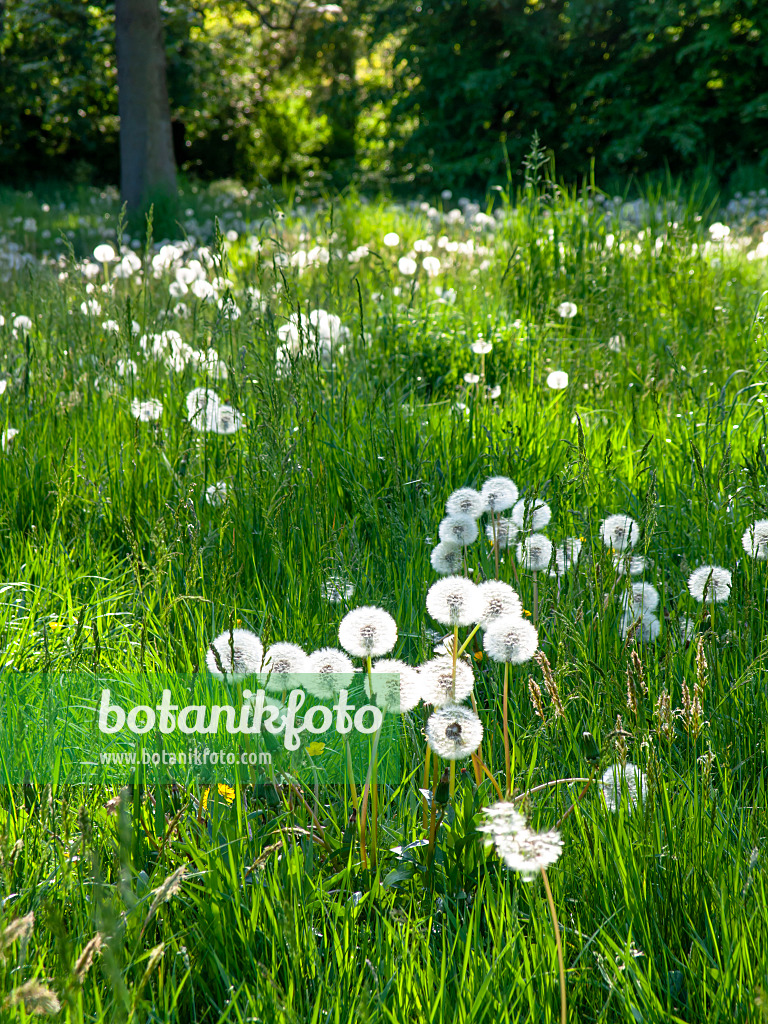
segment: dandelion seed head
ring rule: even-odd
[[[512,480],[504,476],[496,476],[485,480],[480,493],[486,508],[492,512],[500,512],[512,507],[518,499],[518,489]]]
[[[521,664],[531,659],[538,648],[538,632],[532,624],[521,617],[511,615],[499,618],[490,624],[483,637],[483,645],[486,652],[492,660],[499,662],[508,662],[512,664]]]
[[[322,597],[332,603],[337,604],[342,603],[350,599],[355,594],[355,587],[352,582],[339,576],[329,576],[323,583],[321,589]]]
[[[477,585],[463,576],[453,575],[439,580],[431,586],[427,594],[426,603],[427,610],[434,619],[444,625],[459,626],[473,625],[478,622],[482,611]]]
[[[519,499],[512,508],[511,517],[520,530],[530,530],[537,531],[547,526],[551,519],[551,507],[541,499],[528,499]]]
[[[289,642],[277,642],[267,649],[264,659],[262,676],[265,688],[268,692],[278,692],[290,687],[293,681],[290,677],[297,674],[308,672],[308,655],[299,645]]]
[[[651,612],[639,610],[626,612],[620,621],[620,632],[624,639],[633,639],[642,643],[650,643],[655,642],[659,635],[661,628],[660,620]]]
[[[470,709],[457,704],[447,704],[433,712],[426,724],[426,734],[430,747],[440,758],[453,761],[468,757],[480,746],[483,736],[483,726],[479,717]]]
[[[468,546],[476,541],[479,534],[477,522],[473,516],[462,514],[445,517],[439,524],[438,533],[441,541],[462,546]]]
[[[463,567],[463,548],[458,545],[441,541],[431,552],[430,559],[433,570],[441,575],[454,575],[460,573]]]
[[[538,833],[528,827],[524,818],[512,803],[502,801],[486,809],[483,822],[477,828],[488,836],[486,843],[493,846],[496,852],[507,868],[520,873],[524,881],[530,881],[543,869],[547,868],[557,861],[562,852],[562,838],[556,830]]]
[[[599,781],[599,786],[603,794],[608,809],[613,812],[619,811],[623,797],[626,799],[630,810],[644,801],[647,793],[647,782],[645,774],[633,763],[629,762],[625,765],[615,764],[608,767]]]
[[[548,374],[546,382],[549,388],[555,390],[563,390],[567,388],[569,383],[569,375],[564,371],[558,370]]]
[[[633,584],[628,592],[623,593],[621,601],[622,606],[626,611],[636,615],[655,612],[659,605],[660,597],[657,589],[647,582],[639,582]]]
[[[639,526],[635,520],[625,514],[616,514],[608,517],[600,523],[601,538],[606,546],[620,552],[634,546],[639,538]]]
[[[212,432],[222,435],[231,435],[239,431],[243,426],[243,418],[242,414],[229,405],[218,405],[209,418],[208,425],[208,429]]]
[[[474,691],[474,676],[471,666],[461,659],[456,662],[455,684],[453,678],[453,658],[440,656],[432,659],[421,666],[419,670],[423,703],[439,707],[466,699]]]
[[[477,585],[477,590],[481,603],[481,615],[479,622],[484,631],[495,620],[505,615],[522,616],[522,604],[518,595],[512,587],[502,581],[488,580]]]
[[[496,546],[501,550],[505,550],[515,542],[519,532],[519,528],[515,522],[510,518],[506,517],[500,517],[495,524],[495,534]],[[494,542],[494,523],[486,523],[485,529],[486,535],[489,541]]]
[[[378,661],[372,665],[371,682],[374,700],[378,706],[389,713],[402,714],[415,708],[422,697],[423,685],[419,670],[397,659],[388,659]]]
[[[398,634],[397,625],[393,617],[383,609],[375,606],[362,606],[347,613],[340,623],[338,636],[340,645],[352,656],[361,658],[376,657],[389,653],[395,646]]]
[[[578,311],[578,307],[574,302],[564,301],[559,304],[557,308],[557,312],[560,317],[564,319],[570,319],[576,316]]]
[[[554,548],[555,557],[555,567],[549,571],[551,576],[564,576],[568,570],[577,564],[579,559],[582,548],[582,541],[576,537],[568,537]]]
[[[226,482],[220,481],[207,487],[205,493],[205,499],[207,503],[213,507],[220,507],[226,502],[228,495],[228,490]]]
[[[480,492],[468,487],[456,489],[447,499],[445,508],[448,517],[468,516],[475,520],[480,517],[486,509],[486,504]]]
[[[631,555],[618,553],[613,556],[613,563],[615,567],[617,576],[624,576],[627,572],[631,576],[640,575],[646,570],[646,559],[640,555]]]
[[[471,344],[471,349],[474,354],[483,355],[488,354],[492,351],[493,347],[492,343],[481,339],[479,339]]]
[[[131,403],[131,413],[137,419],[143,422],[149,422],[158,420],[161,417],[163,409],[162,403],[156,399],[141,400],[135,399]]]
[[[553,546],[551,542],[545,535],[538,533],[532,533],[516,545],[516,556],[519,563],[529,570],[538,572],[546,570],[549,565],[552,556]]]
[[[258,673],[262,666],[264,651],[260,638],[249,630],[241,629],[234,629],[230,631],[225,631],[213,640],[206,653],[206,663],[210,672],[216,676],[221,677],[222,673],[219,668],[216,657],[210,647],[215,648],[218,655],[218,660],[226,675],[237,677]]]
[[[768,520],[764,519],[757,521],[748,527],[742,537],[742,544],[746,553],[757,560],[768,560]]]
[[[694,570],[691,574],[688,581],[688,588],[692,597],[699,603],[706,602],[722,603],[728,600],[732,585],[732,576],[731,572],[722,567],[711,565],[703,565]]]
[[[316,697],[323,699],[330,697],[351,686],[355,672],[355,668],[349,656],[342,651],[335,648],[325,647],[311,653],[307,657],[305,671],[309,677],[305,682],[305,688]]]

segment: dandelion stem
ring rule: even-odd
[[[423,783],[423,789],[428,791],[429,787],[430,767],[431,752],[428,740],[426,744]],[[424,795],[423,800],[423,828],[427,830],[429,822],[429,803]]]
[[[472,753],[473,764],[478,774],[480,770],[484,772],[490,780],[495,788],[500,800],[504,800],[504,796],[498,782],[476,753]]]
[[[533,623],[536,624],[538,619],[538,588],[537,577],[538,573],[535,569],[533,572]]]
[[[494,554],[495,562],[495,577],[497,581],[499,578],[499,553],[497,531],[497,525],[495,512],[492,511],[491,515],[492,521]]]
[[[477,632],[480,628],[480,624],[477,624],[467,637],[465,641],[462,645],[458,650],[456,656],[458,659],[464,653]],[[457,634],[457,628],[456,630],[456,636]]]
[[[449,789],[449,794],[451,799],[453,799],[455,792],[455,782],[456,776],[455,772],[456,768],[456,761],[451,759],[450,764]]]
[[[508,798],[511,792],[511,763],[509,742],[508,721],[508,687],[509,663],[505,661],[504,672],[503,697],[503,739],[505,755],[506,785],[506,793]]]
[[[452,650],[453,659],[452,662],[452,667],[451,698],[454,703],[455,701],[456,668],[458,651],[458,625],[454,625],[454,630]]]
[[[377,776],[377,756],[378,744],[383,724],[383,717],[382,722],[373,737],[370,761],[361,800],[361,821],[364,822],[366,817],[369,792],[371,792],[372,813],[371,836],[372,840],[371,851],[371,860],[372,866],[376,865],[377,857],[378,821],[377,823],[378,807]]]
[[[480,766],[484,767],[482,755],[482,743],[477,752],[473,752],[472,757],[476,785],[479,786],[481,781],[481,773]],[[476,715],[479,717],[479,713],[474,693],[472,692],[471,697],[472,705]]]
[[[541,867],[541,873],[546,893],[553,924],[557,949],[560,984],[560,1016],[561,1024],[567,1024],[567,1003],[564,960],[558,920],[553,898],[546,871]]]

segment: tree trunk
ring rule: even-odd
[[[161,20],[158,0],[116,0],[115,5],[118,72],[118,105],[120,128],[121,194],[130,211],[136,211],[158,194],[176,195],[176,167],[174,158]]]

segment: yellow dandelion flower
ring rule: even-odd
[[[318,741],[313,741],[306,748],[307,752],[310,757],[315,757],[321,755],[325,748],[325,743]]]
[[[483,659],[483,653],[482,651],[478,651],[474,653],[474,657],[477,662],[481,662]]]
[[[58,620],[54,620],[49,623],[49,629],[53,632],[58,632],[64,629],[66,625],[65,623]]]
[[[526,617],[531,617],[531,612],[525,609],[523,609],[523,615],[528,616]]]
[[[225,784],[218,784],[217,788],[219,796],[229,805],[233,803],[236,797],[236,792],[234,788]],[[203,810],[207,808],[208,801],[211,790],[209,788],[205,790],[202,799],[202,804]]]

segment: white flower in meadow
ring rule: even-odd
[[[472,709],[456,704],[448,704],[433,712],[427,722],[425,731],[430,747],[441,759],[453,761],[468,757],[478,749],[483,739],[483,726],[481,721]]]
[[[403,256],[398,261],[398,268],[401,274],[405,276],[411,276],[415,274],[418,268],[417,264],[411,257]]]
[[[117,257],[115,251],[111,245],[107,243],[103,243],[96,246],[93,253],[94,259],[99,263],[112,263]]]
[[[372,665],[371,682],[373,692],[372,696],[378,706],[388,713],[402,714],[415,708],[421,699],[423,686],[419,670],[397,659],[379,660]]]
[[[428,276],[431,278],[439,275],[441,268],[440,260],[434,256],[426,256],[422,261],[422,265]]]
[[[265,652],[263,665],[262,678],[265,689],[269,692],[278,692],[288,688],[292,685],[291,675],[307,673],[308,655],[299,645],[288,642],[279,642],[274,644]]]
[[[193,350],[191,356],[192,360],[196,365],[199,373],[213,380],[227,379],[228,375],[226,364],[219,357],[217,350],[213,348],[197,351]]]
[[[156,421],[161,417],[163,409],[162,403],[156,399],[150,399],[142,401],[138,399],[132,400],[130,409],[133,416],[139,420],[145,422]]]
[[[477,586],[471,581],[462,576],[452,575],[437,581],[429,589],[426,599],[426,608],[430,615],[441,624],[453,626],[466,626],[476,624],[480,618],[482,610]]]
[[[100,303],[95,299],[90,299],[82,302],[80,305],[81,312],[85,315],[92,315],[97,316],[101,314],[102,310]]]
[[[687,617],[682,617],[678,623],[681,639],[684,643],[688,643],[694,638],[696,627],[696,621]]]
[[[384,235],[383,240],[384,245],[391,247],[395,247],[400,244],[400,236],[395,232],[389,232]]]
[[[616,813],[619,809],[624,798],[630,810],[643,803],[647,793],[646,775],[633,763],[627,761],[626,765],[615,764],[608,767],[599,781],[599,785],[609,810]]]
[[[31,318],[25,315],[16,315],[13,320],[13,327],[18,330],[24,330],[28,331],[32,329],[33,325],[33,322]]]
[[[102,329],[110,333],[118,334],[120,329],[120,325],[116,320],[108,319],[101,324]]]
[[[7,380],[5,379],[0,379],[0,396],[5,393],[5,392],[7,388]]]
[[[189,292],[187,285],[179,281],[175,281],[170,283],[168,288],[170,296],[175,299],[180,299]]]
[[[615,353],[621,352],[625,345],[625,337],[621,334],[617,334],[610,337],[608,341],[608,350]]]
[[[321,592],[323,597],[330,602],[336,604],[344,603],[354,595],[355,591],[355,587],[352,582],[339,576],[329,576],[322,584]]]
[[[258,673],[261,668],[264,651],[260,638],[249,630],[241,629],[235,629],[225,632],[212,641],[206,654],[206,664],[213,675],[221,677],[223,672],[231,676],[238,677]],[[215,655],[211,648],[215,648]]]
[[[217,304],[219,309],[225,317],[231,320],[235,320],[239,319],[241,315],[241,311],[234,299],[230,297],[220,298]]]
[[[568,373],[559,370],[549,373],[546,381],[548,388],[555,390],[562,390],[568,387],[569,380]]]
[[[757,521],[748,527],[742,537],[742,544],[746,553],[752,557],[759,560],[764,560],[768,559],[768,520],[763,519]]]
[[[439,302],[447,305],[451,305],[455,304],[457,298],[457,294],[456,290],[452,288],[444,289],[440,286],[435,286],[434,289],[435,293],[438,297]]]
[[[483,823],[478,826],[478,831],[486,833],[489,837],[485,844],[493,846],[496,853],[509,869],[520,873],[523,881],[531,882],[541,870],[545,870],[558,860],[562,852],[562,838],[556,830],[538,833],[528,827],[523,817],[512,802],[499,802],[486,809]]]
[[[530,660],[538,648],[538,632],[532,624],[522,617],[511,615],[498,618],[490,624],[483,637],[483,645],[486,652],[492,660],[499,662],[508,662],[512,664],[521,664]]]
[[[554,568],[550,570],[550,576],[556,577],[565,575],[569,569],[576,565],[579,559],[582,548],[582,541],[576,537],[569,537],[555,547],[555,564]]]
[[[464,515],[476,519],[480,517],[486,509],[486,505],[481,493],[472,488],[465,487],[454,490],[447,500],[445,508],[448,516],[453,517]]]
[[[493,386],[486,386],[486,396],[492,400],[499,398],[501,394],[501,388],[498,384]]]
[[[481,489],[480,494],[486,509],[492,512],[497,512],[505,510],[513,506],[518,499],[518,489],[512,480],[504,476],[495,476],[486,480]]]
[[[464,546],[474,543],[479,534],[476,518],[470,515],[463,514],[448,516],[441,521],[438,528],[438,533],[441,541]]]
[[[199,279],[193,282],[191,286],[192,293],[199,299],[203,301],[216,297],[216,292],[212,285],[207,280]]]
[[[355,671],[354,665],[348,655],[335,648],[325,647],[308,655],[305,672],[310,676],[319,676],[319,679],[308,678],[304,683],[304,688],[318,698],[323,699],[330,697],[351,686]]]
[[[548,525],[551,519],[551,510],[548,504],[540,499],[525,498],[518,501],[512,508],[511,517],[519,529],[528,529],[537,531]]]
[[[394,647],[397,641],[397,625],[393,617],[383,609],[375,606],[362,606],[347,613],[340,623],[338,636],[341,646],[352,656],[361,658],[376,657],[389,653]]]
[[[606,546],[620,552],[632,547],[638,542],[640,531],[637,522],[626,514],[616,514],[608,517],[601,522],[600,526],[601,538]]]
[[[463,379],[465,383],[472,385],[478,384],[480,381],[480,376],[477,374],[468,372],[463,375]]]
[[[479,339],[471,344],[471,349],[473,353],[480,355],[488,354],[492,351],[493,347],[492,343],[481,339]]]
[[[522,616],[522,604],[518,595],[511,586],[502,581],[488,580],[477,585],[477,592],[481,601],[481,615],[478,621],[485,631],[492,622],[501,617],[507,615]]]
[[[730,235],[731,231],[730,227],[720,222],[714,222],[708,229],[713,241],[722,241]]]
[[[697,602],[722,603],[728,600],[732,585],[732,576],[731,572],[721,567],[712,565],[703,565],[692,572],[688,581],[688,588],[691,595]]]
[[[228,490],[226,482],[221,481],[207,487],[205,493],[206,502],[213,507],[220,507],[226,502],[228,495]]]
[[[618,553],[613,556],[613,563],[616,569],[617,576],[621,576],[628,572],[630,576],[640,575],[645,571],[646,565],[646,560],[644,556],[636,555],[630,555],[628,551],[627,553]]]
[[[548,567],[552,556],[553,546],[551,542],[545,535],[538,533],[532,533],[523,539],[516,547],[516,555],[518,562],[526,568],[536,572],[545,571]]]
[[[661,626],[660,620],[652,613],[648,611],[630,611],[625,612],[620,622],[620,631],[623,639],[631,638],[642,643],[654,643],[660,634]]]
[[[564,319],[570,319],[576,316],[578,311],[576,304],[568,301],[564,301],[559,304],[557,308],[557,312],[560,317]]]
[[[636,615],[649,612],[654,613],[658,607],[660,598],[658,591],[650,583],[639,582],[632,585],[630,590],[622,595],[622,605],[627,612]]]
[[[439,707],[466,699],[474,690],[474,677],[472,669],[463,659],[456,660],[455,677],[452,657],[441,656],[432,659],[420,667],[420,678],[422,686],[421,696],[425,704]]]
[[[186,396],[186,405],[189,421],[195,430],[202,432],[210,429],[210,423],[214,420],[220,404],[219,396],[212,389],[200,388],[195,388]]]
[[[463,550],[462,546],[441,541],[431,552],[430,559],[432,567],[438,574],[446,576],[460,573],[463,567]]]
[[[229,405],[218,405],[210,420],[208,428],[210,431],[222,435],[230,435],[239,431],[244,426],[242,414],[237,411]]]
[[[495,536],[496,546],[501,550],[505,550],[515,542],[519,532],[519,527],[511,518],[501,517],[495,522]],[[494,523],[487,523],[485,527],[486,536],[492,544],[494,540]]]
[[[3,451],[6,451],[11,441],[19,434],[19,430],[14,428],[8,428],[3,431],[0,441]]]
[[[4,316],[0,314],[0,327],[5,326],[6,321]]]
[[[422,239],[417,239],[413,244],[413,250],[420,253],[431,253],[433,250],[432,242]]]

